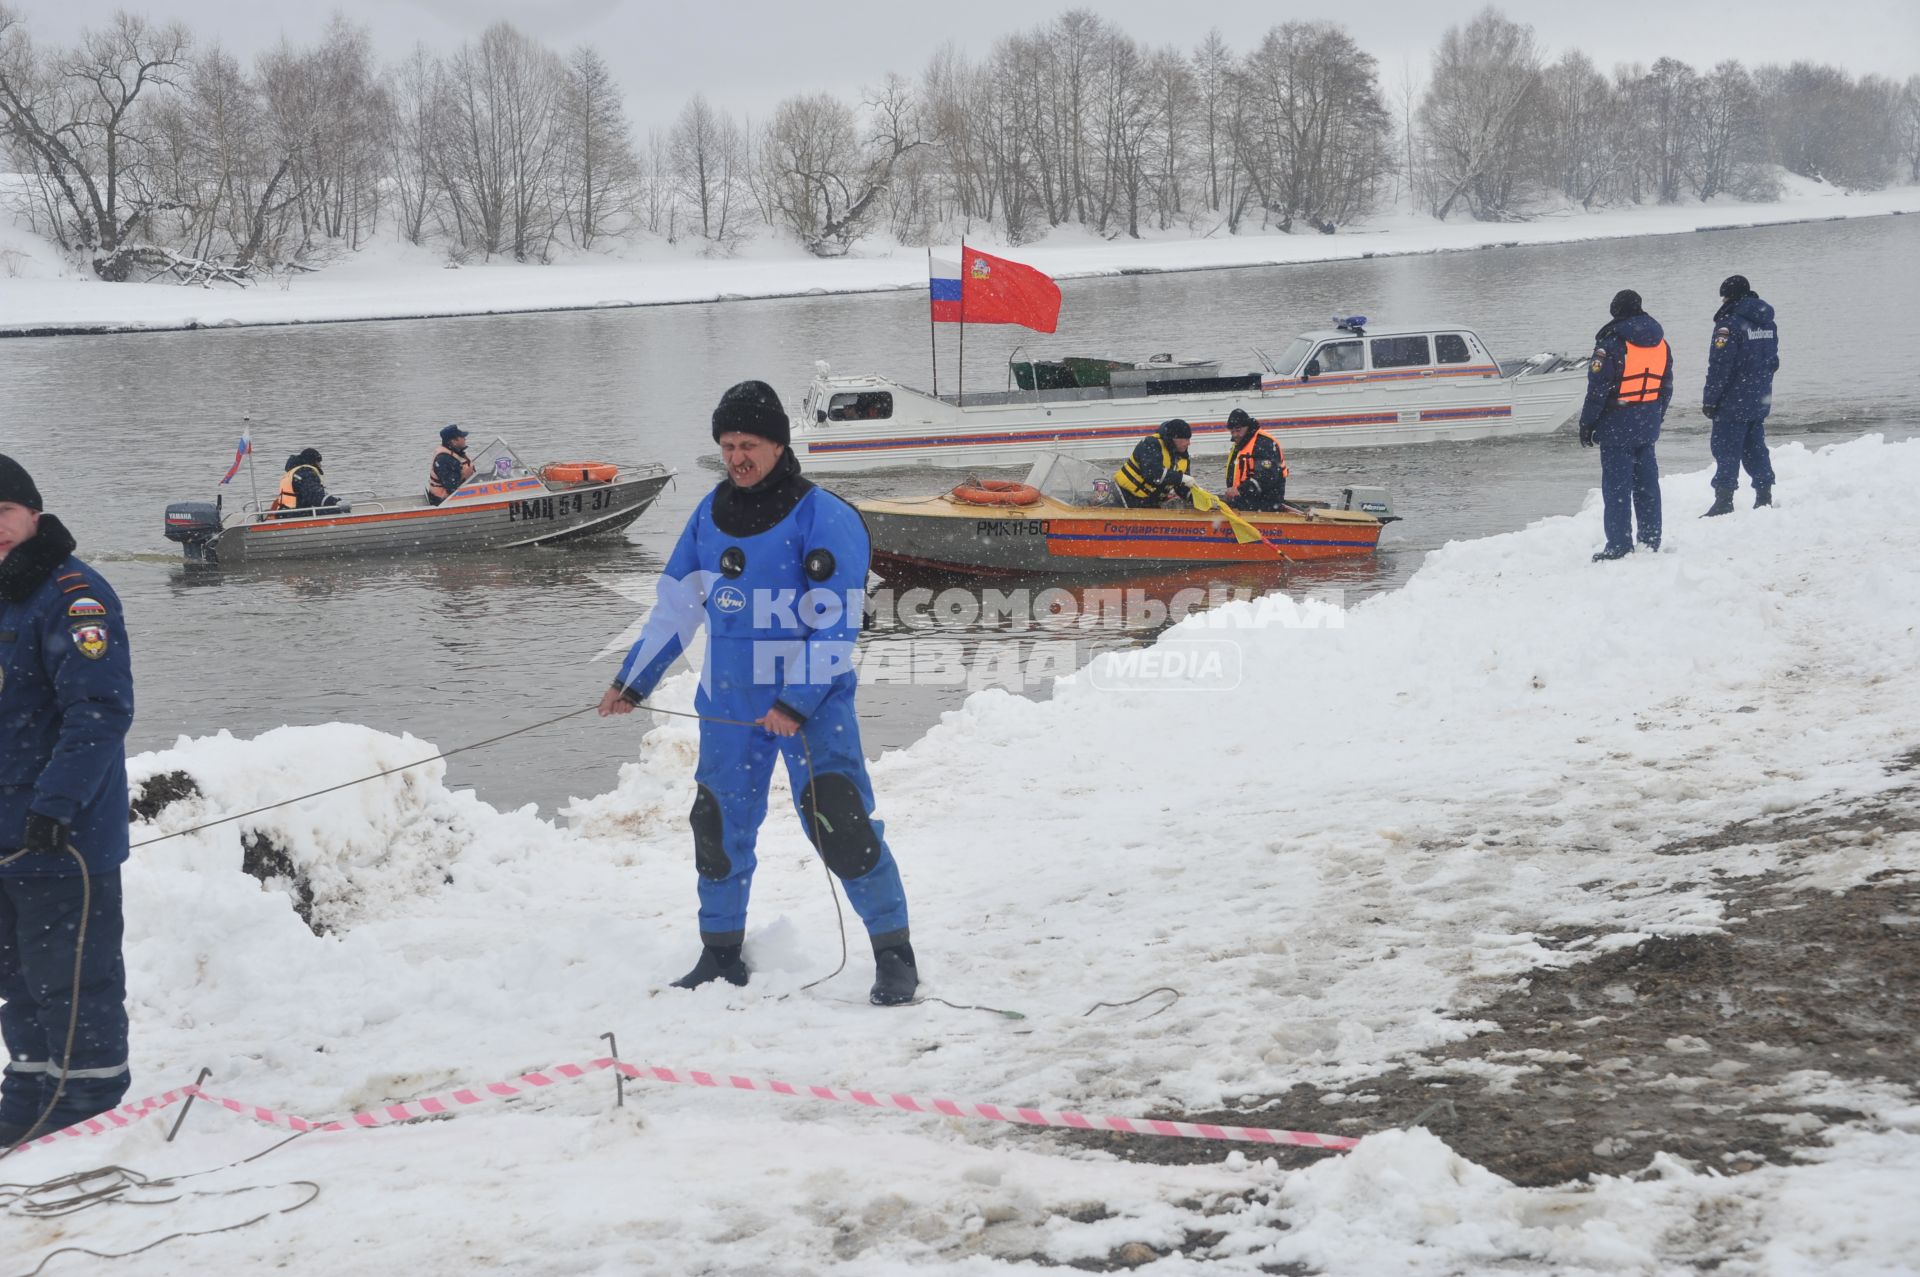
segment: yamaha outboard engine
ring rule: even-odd
[[[220,508],[214,503],[193,501],[169,504],[165,512],[165,537],[183,545],[186,559],[190,562],[208,562],[212,560],[212,546],[222,529]]]

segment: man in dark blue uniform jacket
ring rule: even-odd
[[[58,519],[42,512],[41,496],[24,467],[0,455],[0,1030],[9,1056],[0,1080],[0,1149],[72,1124],[119,1105],[129,1085],[120,871],[129,847],[125,738],[134,714],[128,640],[118,599],[99,574],[74,556],[75,541]],[[74,949],[86,922],[76,990]]]
[[[1611,321],[1598,330],[1580,422],[1580,444],[1600,447],[1606,545],[1592,557],[1597,561],[1615,560],[1634,552],[1634,523],[1638,523],[1638,542],[1657,551],[1662,535],[1661,503],[1655,446],[1673,389],[1671,355],[1660,324],[1643,311],[1641,295],[1630,289],[1619,291],[1610,304]]]
[[[692,813],[702,957],[675,985],[689,989],[721,979],[742,986],[750,974],[741,956],[757,840],[776,754],[784,760],[801,824],[867,928],[876,960],[871,1002],[892,1006],[912,1001],[918,980],[901,877],[883,834],[860,746],[853,661],[871,549],[864,522],[849,503],[804,479],[790,447],[788,417],[772,387],[750,380],[728,389],[711,420],[728,474],[695,508],[667,562],[655,608],[599,707],[602,715],[627,713],[648,696],[701,624],[708,634],[696,709],[703,716]]]
[[[1702,412],[1712,421],[1711,450],[1717,465],[1712,483],[1716,498],[1706,517],[1731,513],[1741,465],[1745,466],[1755,494],[1754,507],[1770,506],[1774,476],[1763,427],[1771,408],[1773,377],[1779,366],[1779,338],[1773,307],[1753,292],[1746,277],[1733,274],[1719,286],[1723,303],[1715,314]]]

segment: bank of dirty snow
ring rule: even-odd
[[[746,953],[756,975],[746,989],[663,990],[694,958],[691,723],[579,720],[614,752],[640,751],[613,792],[578,802],[567,828],[445,789],[441,763],[242,822],[289,850],[335,927],[316,938],[282,890],[241,875],[241,831],[230,825],[140,850],[126,871],[136,1096],[185,1082],[206,1065],[220,1094],[320,1117],[597,1056],[610,1029],[629,1060],[791,1081],[1119,1114],[1199,1112],[1308,1083],[1335,1090],[1394,1057],[1471,1034],[1477,990],[1572,956],[1537,943],[1547,928],[1581,927],[1618,938],[1701,932],[1724,922],[1710,882],[1783,870],[1766,847],[1655,856],[1659,844],[1745,818],[1889,788],[1885,762],[1916,744],[1920,521],[1896,516],[1920,486],[1920,444],[1871,437],[1823,449],[1777,448],[1780,506],[1700,523],[1705,474],[1668,477],[1669,551],[1597,566],[1598,506],[1432,554],[1408,586],[1345,612],[1282,598],[1223,606],[1159,640],[1228,639],[1245,664],[1236,692],[1100,691],[1084,670],[1042,703],[986,691],[873,769],[889,837],[902,863],[928,995],[1019,1010],[1021,1021],[933,1004],[883,1011],[864,1004],[871,963],[858,936],[847,974],[805,993],[838,959],[833,904],[782,793],[766,828]],[[1426,1130],[1374,1133],[1363,1105],[1318,1105],[1317,1129],[1371,1136],[1350,1154],[1286,1173],[1251,1148],[1199,1167],[1131,1164],[1014,1128],[733,1092],[634,1083],[621,1111],[606,1075],[443,1122],[316,1136],[181,1187],[250,1191],[159,1206],[106,1205],[64,1222],[0,1218],[10,1273],[70,1244],[111,1252],[292,1207],[319,1185],[313,1204],[245,1230],[165,1244],[138,1260],[141,1273],[195,1274],[266,1266],[359,1273],[986,1273],[1157,1252],[1148,1272],[1667,1273],[1712,1259],[1721,1273],[1898,1271],[1920,1246],[1910,1192],[1920,1173],[1920,1106],[1883,1088],[1822,1097],[1866,1114],[1798,1164],[1737,1175],[1656,1155],[1633,1175],[1555,1189],[1521,1189],[1462,1159]],[[169,807],[140,838],[431,754],[429,743],[341,724],[196,740],[133,760],[135,780],[184,768],[206,796]],[[201,1108],[171,1147],[162,1121],[13,1158],[4,1177],[37,1179],[112,1161],[155,1175],[225,1166],[278,1136]],[[1805,891],[1828,891],[1920,865],[1908,834],[1808,847],[1790,870]],[[1112,1007],[1162,985],[1182,994]]]
[[[0,219],[0,335],[46,331],[106,331],[464,315],[610,307],[925,287],[926,250],[865,240],[850,257],[821,261],[771,232],[731,259],[705,259],[688,242],[672,245],[650,237],[538,266],[499,259],[449,269],[444,253],[383,238],[340,256],[317,273],[275,277],[248,288],[104,283],[63,257],[50,242]],[[1041,241],[1005,251],[1060,278],[1355,259],[1363,257],[1690,232],[1715,228],[1920,212],[1920,186],[1856,193],[1781,172],[1783,199],[1760,205],[1725,201],[1584,211],[1569,207],[1520,223],[1442,222],[1400,210],[1332,235],[1249,231],[1235,236],[1212,222],[1111,240],[1073,227],[1058,228]],[[972,241],[991,250],[999,243],[984,231]]]

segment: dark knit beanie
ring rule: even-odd
[[[748,380],[730,387],[723,395],[712,415],[712,436],[717,442],[723,433],[736,432],[749,434],[783,445],[790,444],[790,422],[777,393],[764,381]]]
[[[1162,438],[1170,442],[1176,439],[1190,439],[1192,432],[1190,424],[1183,419],[1174,418],[1162,423],[1158,430]]]
[[[296,465],[308,465],[318,467],[322,464],[322,455],[316,448],[308,447],[290,458],[291,465],[287,466],[289,470]]]
[[[1749,281],[1742,275],[1736,274],[1728,277],[1720,284],[1719,294],[1722,298],[1730,301],[1739,299],[1752,291]]]
[[[0,453],[0,503],[18,504],[36,512],[43,511],[41,494],[25,468],[8,456]]]
[[[1226,423],[1229,430],[1240,429],[1258,429],[1259,423],[1248,413],[1242,409],[1234,409],[1229,415]]]
[[[1623,289],[1616,294],[1610,304],[1610,314],[1616,319],[1643,313],[1641,295],[1631,289]]]

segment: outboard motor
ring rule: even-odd
[[[1339,508],[1346,510],[1358,510],[1375,516],[1383,523],[1399,521],[1399,517],[1393,513],[1387,489],[1380,487],[1349,486],[1343,489],[1343,498]]]
[[[171,503],[165,510],[165,537],[183,545],[185,556],[189,562],[207,562],[212,560],[212,545],[222,531],[221,513],[217,504],[200,501]]]

